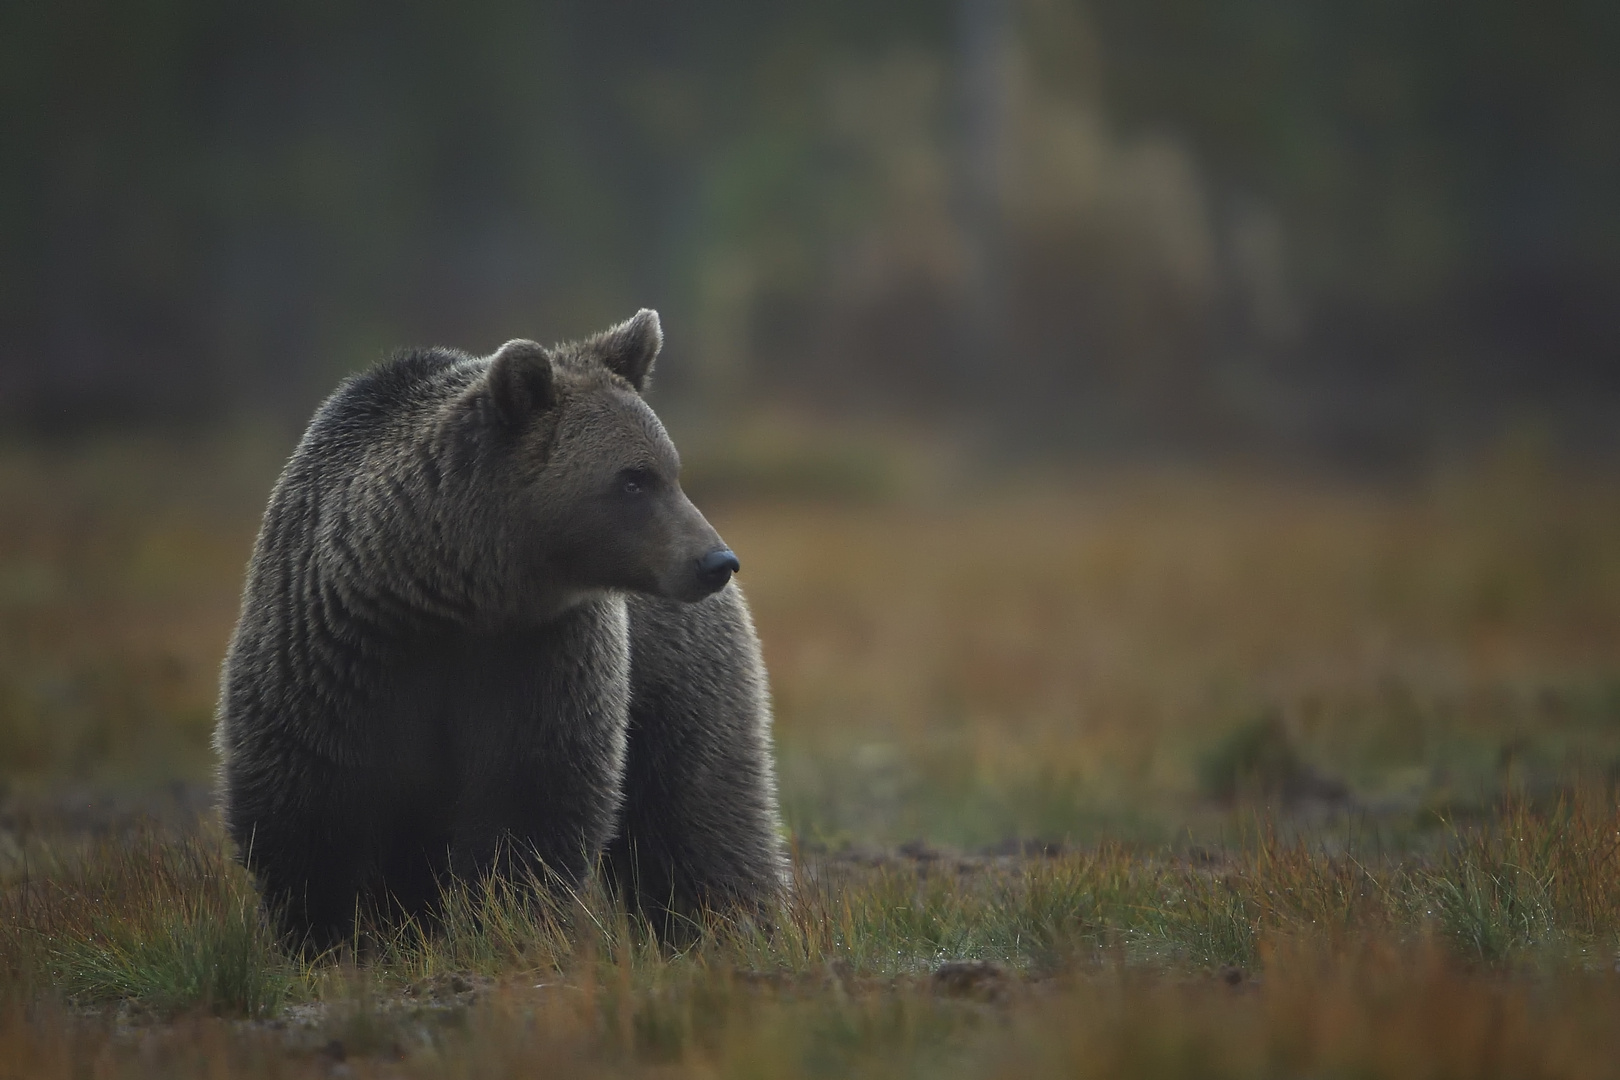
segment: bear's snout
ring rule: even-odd
[[[728,583],[732,575],[740,571],[740,562],[734,553],[728,548],[722,547],[709,552],[695,561],[698,580],[711,591],[717,591]]]

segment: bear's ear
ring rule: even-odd
[[[519,339],[509,341],[493,354],[487,376],[488,393],[498,413],[510,423],[520,424],[534,414],[550,408],[557,402],[552,359],[543,347],[532,341]]]
[[[610,370],[624,378],[638,393],[644,389],[663,342],[660,320],[656,311],[643,308],[631,318],[593,337],[587,344]]]

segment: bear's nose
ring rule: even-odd
[[[697,559],[697,575],[703,584],[713,589],[718,589],[726,584],[732,575],[740,570],[740,563],[734,553],[726,548],[718,548]]]

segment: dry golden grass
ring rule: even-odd
[[[130,831],[120,821],[172,780],[206,784],[214,682],[274,455],[250,440],[185,447],[126,444],[0,453],[0,780],[10,785],[0,832],[0,1076],[552,1075],[1602,1076],[1620,1073],[1620,981],[1620,484],[1558,471],[1523,453],[1398,488],[1147,468],[878,500],[879,484],[844,502],[824,476],[813,500],[760,501],[770,469],[747,471],[746,502],[711,477],[711,516],[742,558],[776,691],[783,798],[802,858],[800,895],[772,933],[720,925],[685,955],[663,953],[602,896],[569,913],[537,908],[520,893],[466,894],[447,934],[375,942],[364,963],[300,965],[262,934],[248,884],[207,833]],[[1057,855],[1009,856],[1028,840]]]
[[[1501,471],[1398,493],[1169,474],[1114,477],[1060,492],[933,508],[741,507],[716,515],[742,555],[776,689],[785,784],[795,824],[805,832],[897,840],[919,835],[976,845],[1011,835],[1097,838],[1127,832],[1161,838],[1197,819],[1198,765],[1232,731],[1272,715],[1307,760],[1346,780],[1364,803],[1413,811],[1478,803],[1499,793],[1505,780],[1543,788],[1580,777],[1606,782],[1620,763],[1620,500],[1613,486]]]
[[[786,994],[718,976],[693,989],[627,991],[617,984],[545,985],[509,983],[488,989],[476,1005],[425,1008],[410,1016],[380,1016],[353,1005],[318,1030],[303,1033],[199,1018],[136,1031],[66,1014],[0,1013],[0,1078],[310,1076],[467,1077],[478,1076],[813,1077],[818,1076],[1353,1077],[1612,1077],[1620,1047],[1620,1029],[1611,1021],[1620,999],[1613,977],[1575,976],[1553,983],[1491,978],[1460,968],[1443,950],[1367,944],[1347,954],[1276,951],[1259,980],[1165,976],[1126,969],[1074,974],[1048,984],[1016,987],[992,999],[952,996],[926,982],[862,986],[832,975],[818,986]]]
[[[1550,815],[1513,805],[1495,827],[1461,835],[1437,857],[1367,861],[1261,835],[1213,860],[1141,855],[1112,847],[1065,857],[962,866],[947,858],[811,868],[771,932],[718,924],[681,955],[657,947],[601,895],[564,910],[498,884],[454,894],[441,932],[376,937],[360,967],[339,959],[306,966],[273,948],[250,917],[252,893],[216,843],[137,836],[44,855],[26,889],[13,882],[0,907],[0,1076],[326,1076],[337,1063],[356,1075],[935,1076],[1612,1075],[1620,1037],[1611,1013],[1620,1002],[1620,809],[1573,805]]]

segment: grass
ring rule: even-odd
[[[215,677],[274,454],[249,440],[198,447],[128,444],[0,452],[0,785],[0,1077],[401,1075],[756,1076],[1608,1076],[1620,1059],[1620,801],[1620,485],[1518,455],[1400,487],[1372,488],[1233,474],[1138,470],[944,490],[936,477],[915,492],[865,455],[853,501],[830,466],[791,500],[773,502],[770,459],[703,479],[711,517],[742,558],[777,697],[779,766],[799,878],[793,901],[766,928],[713,921],[692,947],[672,953],[596,891],[563,906],[496,882],[452,890],[441,933],[370,933],[361,950],[305,963],[277,945],[260,919],[253,891],[202,814]]]
[[[288,999],[302,973],[286,958],[261,917],[253,884],[216,841],[197,836],[170,838],[144,831],[123,836],[57,846],[29,844],[15,854],[0,901],[0,960],[8,976],[1,996],[19,1000],[53,992],[78,1005],[129,1004],[160,1016],[196,1011],[239,1016],[263,1016]]]
[[[793,899],[767,927],[731,926],[717,916],[698,943],[676,955],[663,948],[608,898],[595,892],[562,905],[523,885],[491,881],[451,888],[441,930],[369,932],[362,950],[368,971],[398,986],[453,975],[554,977],[600,959],[656,968],[690,965],[794,980],[836,969],[865,979],[927,976],[946,961],[989,960],[1011,974],[1042,979],[1073,966],[1127,961],[1190,971],[1258,968],[1268,944],[1287,941],[1326,949],[1356,938],[1443,946],[1460,960],[1484,967],[1611,965],[1620,942],[1620,808],[1576,802],[1544,813],[1513,802],[1488,824],[1452,832],[1434,854],[1376,858],[1355,850],[1332,853],[1267,829],[1215,854],[1105,847],[1051,857],[982,859],[963,857],[890,858],[874,866],[802,862]],[[310,978],[333,958],[300,968],[266,935],[249,884],[217,842],[140,834],[63,852],[40,849],[22,877],[13,866],[3,915],[9,985],[56,991],[75,1002],[135,1001],[165,1012],[196,1010],[252,1017],[316,992]]]
[[[1373,859],[1354,851],[1333,854],[1264,829],[1212,858],[1112,847],[1033,859],[896,858],[875,866],[803,863],[796,895],[769,930],[714,921],[696,944],[678,954],[661,947],[600,892],[563,906],[500,882],[451,890],[443,930],[430,936],[408,929],[372,935],[359,966],[350,955],[298,962],[265,935],[245,880],[215,842],[141,835],[38,855],[27,878],[10,878],[0,934],[11,1020],[0,1024],[0,1044],[35,1062],[64,1024],[134,1071],[140,1062],[109,1017],[187,1018],[147,1032],[147,1043],[187,1038],[197,1071],[294,1067],[341,1055],[419,1075],[480,1074],[566,1061],[581,1074],[780,1075],[1027,1075],[1023,1069],[1102,1075],[1286,1075],[1341,1067],[1356,1075],[1426,1075],[1519,1061],[1534,1075],[1604,1075],[1599,1047],[1620,1048],[1611,1034],[1587,1046],[1571,1032],[1599,1030],[1599,1013],[1620,1003],[1620,807],[1573,802],[1545,812],[1513,802],[1488,825],[1453,831],[1432,856]],[[260,1026],[210,1026],[205,1017],[277,1017],[307,1018],[277,1054]],[[77,1036],[58,1075],[82,1064]]]

